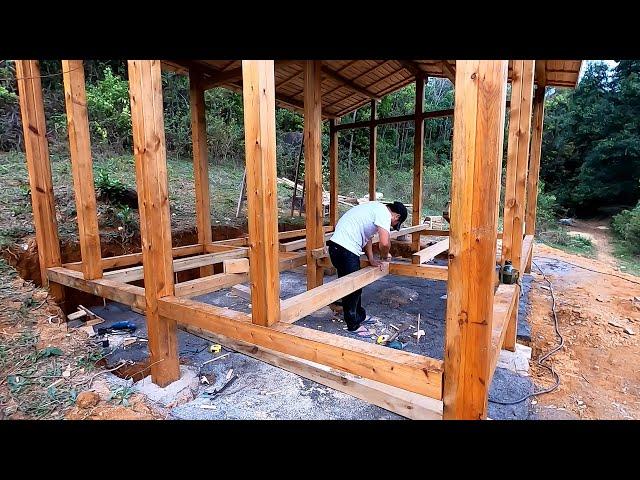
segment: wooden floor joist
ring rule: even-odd
[[[89,293],[101,297],[141,309],[145,308],[145,288],[125,284],[108,279],[84,280],[82,273],[62,267],[47,268],[47,276],[49,281]]]
[[[245,250],[234,250],[232,251],[206,254],[185,258],[178,259],[173,261],[173,268],[174,272],[182,271],[222,262],[227,259],[245,258],[247,254]],[[139,280],[144,278],[144,270],[143,266],[137,266],[103,273],[104,277],[116,281],[127,283]]]
[[[448,250],[449,248],[449,238],[441,241],[417,252],[412,255],[412,264],[422,264],[430,261],[438,255]]]
[[[280,322],[267,327],[248,322],[245,314],[179,297],[165,297],[159,300],[159,314],[180,323],[197,327],[280,352],[316,362],[373,380],[434,398],[440,400],[442,395],[442,361],[353,339]]]
[[[281,323],[292,323],[323,307],[328,305],[388,274],[388,268],[384,269],[377,267],[367,267],[358,271],[342,277],[303,293],[287,299],[282,302],[281,319]]]
[[[185,331],[222,345],[227,349],[236,351],[269,364],[280,368],[365,401],[407,418],[419,420],[437,420],[442,418],[442,401],[387,385],[320,364],[241,341],[219,334],[210,333],[200,328],[189,326],[182,326]]]

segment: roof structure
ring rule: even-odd
[[[378,99],[413,82],[416,76],[423,76],[455,79],[455,60],[322,60],[322,117],[327,118],[335,118],[343,116],[367,104],[373,99]],[[237,91],[242,90],[242,69],[240,60],[164,60],[163,69],[185,74],[190,69],[199,70],[205,79],[206,88],[224,87]],[[303,111],[304,76],[303,72],[305,60],[275,60],[276,101],[279,106],[299,111]],[[575,88],[578,81],[582,60],[536,60],[535,84],[557,87]],[[509,61],[509,80],[511,80],[513,61]]]

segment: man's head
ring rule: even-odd
[[[396,230],[400,230],[402,224],[407,217],[408,213],[406,208],[402,202],[396,201],[392,202],[394,203],[387,204],[387,206],[391,212],[392,216],[391,222],[391,226]]]

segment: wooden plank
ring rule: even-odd
[[[275,108],[274,61],[263,61],[243,60],[243,91],[246,158],[250,272],[252,295],[252,321],[257,324],[267,326],[276,323],[280,318],[279,299],[280,287],[278,257],[278,229]]]
[[[491,350],[491,360],[489,374],[489,385],[491,382],[495,369],[506,334],[508,321],[512,317],[512,313],[517,307],[519,295],[518,290],[516,285],[507,285],[501,284],[496,291],[494,298],[492,325]]]
[[[239,259],[229,259],[223,261],[223,269],[224,273],[248,273],[250,269],[249,259],[245,258]]]
[[[85,279],[94,279],[102,277],[102,268],[99,229],[98,225],[96,197],[94,188],[93,167],[91,152],[83,60],[62,60],[63,81],[64,89],[71,163],[79,234],[79,240],[82,262],[82,269]]]
[[[129,254],[111,257],[102,258],[101,263],[104,270],[113,268],[117,268],[142,263],[142,254],[140,251],[139,253]],[[199,244],[195,244],[179,247],[174,247],[172,250],[172,254],[173,258],[177,258],[195,254],[203,253],[203,246]],[[81,271],[82,262],[72,262],[63,264],[63,267],[79,271]]]
[[[405,417],[416,420],[437,420],[442,418],[442,401],[404,390],[335,369],[330,367],[241,341],[219,334],[214,334],[197,327],[185,326],[184,330],[192,334],[222,345],[229,350],[233,350],[347,394]]]
[[[381,125],[416,121],[415,120],[415,113],[405,115],[392,117],[388,117],[376,119],[373,123],[377,126]],[[371,120],[363,120],[365,121],[347,123],[336,125],[336,130],[340,131],[359,128],[366,128],[370,127],[372,123]],[[453,116],[454,110],[452,109],[444,109],[442,110],[423,112],[420,116],[423,120],[427,118],[439,118]]]
[[[47,288],[48,284],[47,268],[61,266],[61,258],[55,209],[55,204],[48,144],[46,136],[46,126],[39,65],[36,60],[16,60],[15,64],[25,148],[26,160],[29,177],[30,191],[42,285]],[[58,301],[63,301],[65,291],[58,285],[54,285],[49,288],[51,296]]]
[[[321,80],[320,76],[321,62],[316,60],[305,61],[304,74],[304,136],[306,225],[307,267],[307,290],[312,289],[322,284],[324,269],[317,266],[311,254],[311,250],[324,246],[323,229],[322,230],[324,209],[322,203],[322,143]]]
[[[161,315],[158,310],[158,300],[174,293],[170,214],[168,194],[168,182],[163,114],[161,69],[159,60],[128,60],[128,66],[134,151],[139,208],[143,260],[147,323],[151,365],[152,381],[163,388],[180,377],[176,330],[176,322]]]
[[[412,225],[417,225],[422,223],[421,213],[422,209],[423,173],[424,133],[424,122],[421,117],[424,107],[424,90],[426,79],[420,76],[416,81],[415,110],[414,108],[415,120],[414,147],[413,180],[412,190],[413,194],[412,217]],[[415,232],[412,236],[412,250],[416,251],[420,249],[420,234]]]
[[[208,168],[208,158],[206,116],[203,80],[200,72],[190,69],[189,76],[189,84],[193,159],[196,220],[196,226],[198,237],[198,243],[205,245],[212,241],[210,202],[210,194]],[[213,265],[207,265],[200,268],[200,276],[205,277],[213,274]]]
[[[440,62],[442,66],[442,69],[444,74],[451,82],[455,84],[455,68],[451,66],[447,60],[444,60]]]
[[[493,312],[496,239],[496,199],[498,172],[501,164],[508,65],[506,60],[472,61],[457,61],[455,88],[455,120],[454,124],[450,235],[444,368],[447,373],[444,388],[444,401],[443,419],[482,419],[487,417],[487,400],[491,339],[491,323]]]
[[[268,327],[247,322],[245,314],[183,298],[166,297],[159,300],[161,314],[174,319],[180,323],[201,328],[205,330],[297,357],[316,362],[373,380],[441,400],[442,390],[442,361],[357,340],[280,322]]]
[[[449,238],[448,238],[415,253],[412,256],[412,264],[421,264],[430,261],[438,255],[448,250],[449,248]]]
[[[523,237],[529,150],[534,80],[534,60],[513,60],[512,93],[507,161],[504,211],[502,253],[501,264],[504,265],[505,261],[511,260],[514,268],[520,268]],[[505,349],[515,351],[515,347],[517,335],[517,310],[514,310],[513,315],[509,323],[504,344]]]
[[[394,275],[414,277],[435,280],[439,280],[448,281],[448,266],[428,265],[418,265],[410,263],[398,261],[391,261],[389,264],[389,274]],[[365,256],[362,255],[360,263],[361,267],[365,267],[369,266],[369,263]]]
[[[179,283],[175,285],[176,296],[189,298],[195,296],[209,293],[241,283],[249,281],[249,275],[241,273],[220,273],[209,276]]]
[[[329,157],[330,183],[330,225],[335,228],[338,218],[338,148],[339,144],[338,139],[338,132],[335,128],[336,124],[336,120],[330,120],[330,134]]]
[[[178,259],[173,261],[173,272],[183,271],[223,262],[225,260],[246,257],[247,253],[245,250],[235,250],[233,251],[199,255],[187,258]],[[112,280],[127,283],[143,279],[144,277],[144,266],[133,267],[110,271],[104,273],[104,278],[108,278]]]
[[[377,105],[375,100],[370,101],[371,123],[369,129],[369,201],[376,201],[377,168],[377,126],[375,123],[377,116]]]
[[[533,243],[534,235],[525,235],[522,246],[522,251],[520,259],[520,263],[519,267],[520,275],[525,271],[526,266],[531,260],[531,256],[533,247]]]
[[[137,308],[144,309],[146,305],[144,288],[120,283],[108,279],[104,279],[87,280],[83,279],[82,273],[62,267],[53,267],[46,270],[48,279],[52,282],[89,293],[100,297],[109,299],[126,305],[133,306]]]
[[[528,181],[526,190],[527,196],[525,220],[525,235],[535,235],[535,229],[537,209],[538,185],[540,169],[541,151],[544,120],[544,102],[545,88],[543,83],[537,87],[534,99],[533,110],[533,126],[530,153]],[[524,272],[529,273],[531,270],[531,256],[529,256]]]
[[[367,267],[355,272],[319,286],[303,293],[287,299],[282,302],[281,319],[281,323],[292,323],[341,298],[371,283],[376,280],[385,276],[389,273],[389,268],[387,264],[385,268],[375,267]]]

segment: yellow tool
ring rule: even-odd
[[[383,345],[389,340],[390,336],[388,335],[379,335],[377,338],[376,343],[380,345]]]
[[[212,353],[219,353],[221,350],[221,345],[217,344],[211,344],[209,348],[209,351]]]

